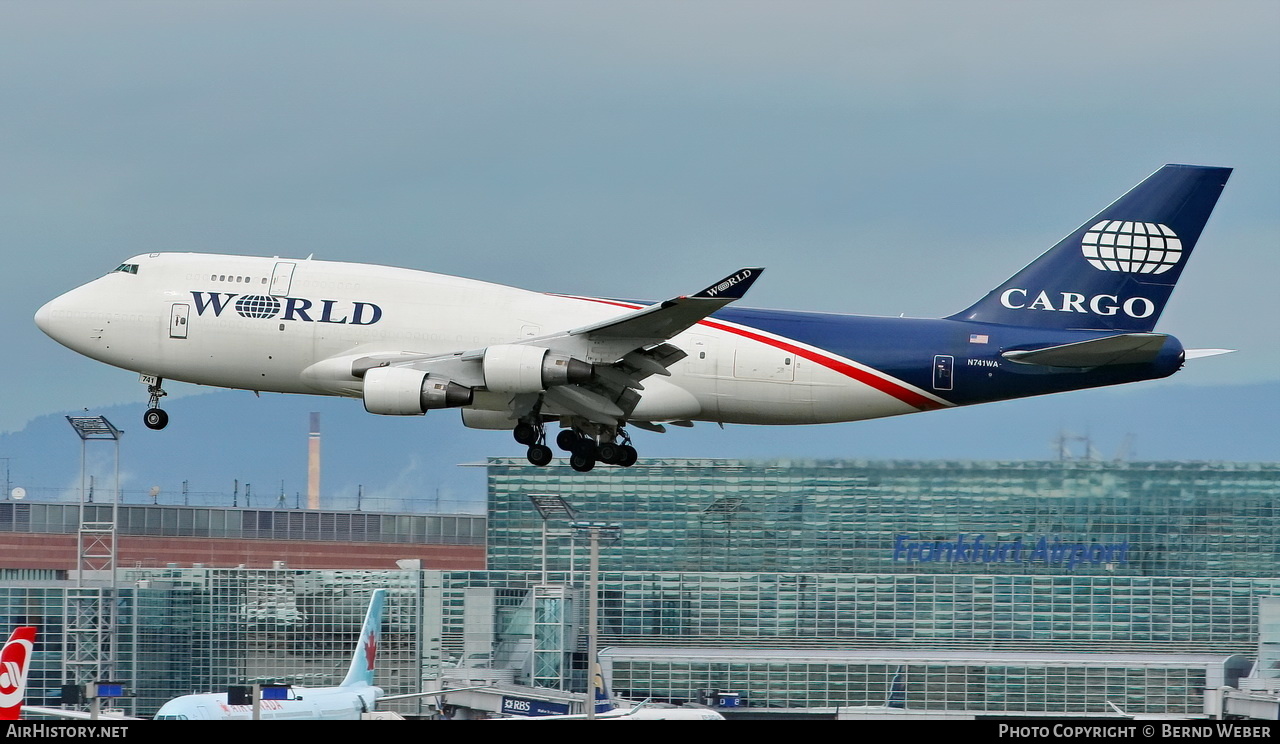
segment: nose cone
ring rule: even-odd
[[[76,341],[88,336],[82,328],[80,333],[76,333],[74,314],[71,310],[78,308],[79,304],[72,296],[77,294],[81,290],[75,289],[48,302],[38,309],[34,317],[35,323],[46,335],[63,345],[76,350]]]
[[[35,317],[35,325],[47,335],[56,339],[53,329],[53,310],[57,301],[56,299],[47,303],[37,310]]]

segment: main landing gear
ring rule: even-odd
[[[619,429],[613,437],[606,434],[601,435],[602,441],[597,442],[593,438],[573,429],[564,429],[557,437],[557,445],[562,449],[570,452],[570,467],[579,472],[587,472],[593,469],[597,461],[607,464],[628,467],[634,465],[638,458],[637,450],[631,445],[629,436]]]
[[[557,446],[570,454],[570,467],[579,472],[587,472],[593,469],[597,462],[629,468],[637,462],[638,454],[627,434],[620,429],[613,433],[602,432],[599,436],[603,441],[597,442],[595,438],[577,429],[562,429],[556,437]],[[545,444],[546,436],[542,422],[521,421],[513,430],[513,436],[518,443],[528,445],[527,458],[530,463],[540,467],[549,464],[553,458],[553,451]]]
[[[161,398],[168,394],[161,388],[162,378],[155,378],[154,383],[148,384],[149,399],[148,408],[143,417],[144,425],[148,428],[154,430],[160,430],[165,428],[169,420],[168,414],[158,406]]]
[[[549,464],[553,458],[553,451],[545,445],[545,432],[541,423],[530,423],[522,420],[513,431],[513,436],[518,443],[528,445],[527,458],[530,463],[540,467]]]

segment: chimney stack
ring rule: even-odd
[[[311,412],[310,419],[308,474],[308,509],[317,511],[320,507],[320,414],[316,412]]]

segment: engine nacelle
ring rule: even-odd
[[[428,410],[469,405],[473,399],[473,390],[446,378],[404,367],[379,367],[367,370],[364,377],[363,398],[366,410],[371,413],[385,415],[422,415]]]
[[[592,364],[565,355],[552,353],[546,348],[524,345],[495,345],[485,348],[482,363],[486,389],[492,392],[507,393],[531,393],[545,391],[548,387],[585,382],[592,378]]]

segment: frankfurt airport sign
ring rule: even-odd
[[[913,563],[994,564],[1024,564],[1039,563],[1073,570],[1080,565],[1128,564],[1129,540],[1117,543],[1087,543],[1063,541],[1059,536],[1042,536],[1025,540],[1021,537],[1008,541],[987,541],[985,534],[959,533],[954,540],[934,540],[912,539],[910,535],[896,535],[893,549],[893,562],[904,561]]]

